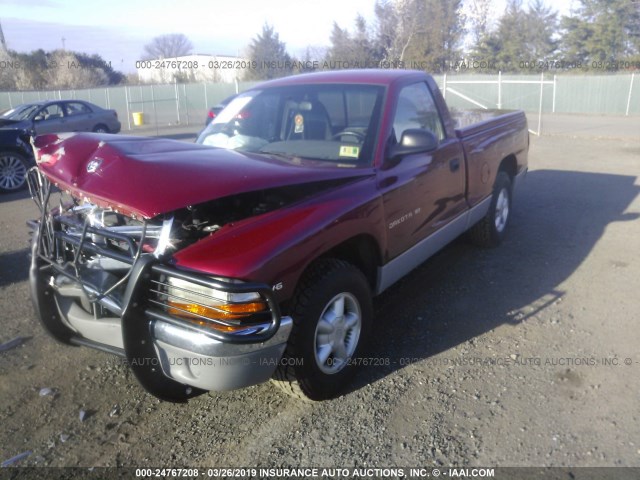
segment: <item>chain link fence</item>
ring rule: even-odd
[[[441,75],[435,77],[451,107],[460,109],[485,108],[522,109],[537,118],[538,131],[533,133],[539,133],[542,114],[565,113],[611,115],[627,116],[640,114],[640,75],[632,74],[590,76],[562,75]],[[204,126],[209,108],[230,95],[251,87],[255,82],[235,83],[206,83],[118,86],[100,88],[44,91],[0,92],[0,111],[20,104],[44,100],[63,99],[82,99],[117,111],[123,130],[135,131],[139,127],[154,128],[173,126]]]
[[[122,124],[122,129],[134,131],[138,128],[157,128],[171,126],[203,126],[210,107],[217,104],[226,97],[249,88],[255,84],[241,82],[237,84],[222,83],[165,84],[157,85],[119,86],[86,89],[0,92],[0,111],[22,104],[47,100],[76,99],[88,101],[104,108],[115,109]]]
[[[533,75],[443,75],[435,77],[444,92],[449,105],[459,108],[491,108],[520,109],[528,112],[621,115],[640,115],[640,75],[634,73],[612,75],[553,75],[549,74]]]

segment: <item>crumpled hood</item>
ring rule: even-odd
[[[74,134],[43,135],[35,139],[35,151],[40,170],[55,184],[77,196],[104,207],[110,207],[126,214],[150,218],[185,207],[236,194],[270,188],[313,182],[360,177],[372,173],[367,169],[348,169],[314,166],[315,161],[295,164],[276,158],[202,146],[174,140],[116,135],[83,133]]]

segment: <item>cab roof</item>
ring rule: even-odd
[[[265,82],[258,85],[254,88],[289,86],[302,84],[317,83],[329,84],[334,83],[339,84],[343,83],[364,84],[380,85],[387,86],[402,78],[416,77],[416,79],[427,77],[424,72],[415,70],[391,69],[359,69],[357,70],[346,70],[326,71],[295,75],[290,76]]]

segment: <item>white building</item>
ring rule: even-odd
[[[207,82],[232,83],[237,80],[241,80],[245,70],[249,68],[250,62],[244,58],[231,56],[194,54],[179,57],[148,60],[142,60],[135,63],[140,81],[156,83],[173,83],[177,81]]]

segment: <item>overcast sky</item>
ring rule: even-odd
[[[81,0],[1,0],[0,20],[8,47],[17,51],[26,52],[41,48],[47,51],[63,47],[63,40],[66,49],[99,55],[111,62],[114,69],[126,72],[132,72],[145,44],[155,36],[168,33],[184,33],[194,45],[194,53],[229,55],[242,55],[251,39],[257,35],[265,22],[273,25],[292,55],[302,55],[307,46],[328,46],[333,21],[344,27],[351,28],[358,12],[368,19],[373,18],[374,0],[235,0],[230,1],[202,0],[111,0],[104,2]],[[572,0],[554,0],[552,7],[568,14]],[[505,0],[494,0],[494,12],[498,16],[504,9]]]

